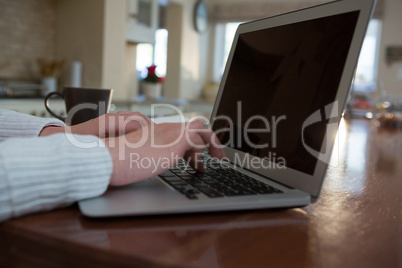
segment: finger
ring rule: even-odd
[[[136,116],[140,117],[146,121],[150,124],[154,123],[153,122],[152,120],[145,115],[139,112],[124,111],[120,111],[116,114],[118,115],[122,115],[125,118],[134,117],[138,117]]]
[[[137,112],[130,112],[126,113],[122,113],[120,116],[119,114],[118,126],[115,127],[119,130],[120,135],[129,133],[140,129],[143,127],[148,126],[153,124],[153,123],[149,118],[142,114]]]
[[[200,136],[196,136],[194,137],[193,138],[193,144],[194,142],[198,145],[197,147],[193,147],[187,151],[186,152],[184,156],[184,157],[189,163],[192,168],[201,172],[204,172],[204,166],[202,162],[202,156],[205,150],[206,144],[205,146],[204,142]]]
[[[126,120],[130,121],[131,120],[140,122],[142,126],[153,124],[155,123],[149,118],[145,115],[141,113],[137,112],[127,112],[123,114],[123,118]]]
[[[225,153],[221,144],[215,133],[210,129],[201,121],[197,120],[192,122],[188,124],[189,131],[196,132],[202,139],[204,143],[208,146],[208,150],[211,156],[221,159],[225,157]]]
[[[120,115],[126,114],[130,114],[134,112],[130,111],[119,111],[115,114],[120,114],[118,115],[122,114]]]
[[[195,170],[203,173],[205,170],[205,168],[203,164],[201,159],[201,155],[199,153],[191,152],[189,150],[189,153],[185,155],[184,159],[188,162],[191,167]]]

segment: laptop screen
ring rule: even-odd
[[[360,11],[346,13],[250,32],[240,34],[238,38],[214,121],[213,128],[222,144],[255,156],[282,163],[287,167],[312,175],[318,160],[306,150],[306,144],[318,152],[326,138],[325,131],[329,120],[323,120],[302,128],[307,118],[318,110],[325,119],[324,107],[334,102]]]

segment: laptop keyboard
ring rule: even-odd
[[[275,194],[282,193],[282,191],[269,185],[248,176],[232,168],[213,161],[206,161],[204,157],[204,163],[205,171],[202,173],[196,171],[192,168],[183,160],[169,170],[159,175],[163,180],[190,199],[198,199],[198,195],[202,193],[211,198],[228,197],[264,194]]]

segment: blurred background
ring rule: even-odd
[[[164,102],[177,105],[182,111],[211,112],[235,31],[239,23],[328,2],[323,0],[215,0],[0,0],[0,107],[17,110],[40,116],[48,116],[43,107],[43,96],[52,91],[61,91],[64,86],[79,86],[93,88],[114,88],[113,102],[117,110],[139,110],[147,114],[146,105]],[[366,36],[356,72],[348,107],[348,112],[361,111],[364,115],[377,108],[379,99],[390,98],[398,99],[402,92],[402,36],[400,27],[402,23],[402,0],[379,0]],[[64,110],[62,103],[55,101],[53,105],[63,114]]]

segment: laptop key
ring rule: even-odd
[[[194,188],[190,189],[187,189],[186,193],[191,194],[199,194],[200,192],[198,189]]]
[[[218,173],[210,171],[205,171],[204,174],[208,176],[220,175]]]
[[[226,180],[219,181],[225,185],[230,187],[236,185],[236,183],[234,181],[226,179]]]
[[[226,194],[228,195],[226,196],[238,196],[251,195],[255,195],[258,193],[248,190],[242,190],[238,191],[234,191]]]
[[[207,179],[211,179],[211,177],[205,174],[197,174],[193,176],[200,180]]]
[[[218,187],[219,188],[220,187],[224,187],[223,185],[215,181],[204,181],[207,185],[208,183],[208,186],[219,191]]]
[[[188,171],[193,171],[194,169],[192,167],[188,166],[184,167],[183,166],[183,170]]]
[[[230,185],[230,188],[234,190],[239,191],[244,190],[244,186],[239,184],[232,184],[234,185]]]
[[[169,170],[166,171],[160,174],[161,177],[175,177],[176,175]]]
[[[209,187],[205,187],[206,186],[202,187],[197,187],[197,189],[206,195],[212,198],[221,197],[222,197],[224,196],[220,193],[216,191]]]
[[[180,176],[180,178],[187,181],[188,180],[194,180],[194,178],[192,176],[188,175],[186,175],[182,176],[184,175]]]
[[[271,189],[267,188],[263,188],[259,187],[261,188],[251,188],[251,189],[260,194],[272,194],[274,193]]]
[[[222,180],[227,178],[221,175],[211,175],[211,177],[217,180]]]
[[[175,187],[175,189],[179,191],[181,193],[185,195],[186,195],[187,191],[188,190],[184,187]]]
[[[189,199],[194,200],[194,199],[198,199],[198,197],[194,194],[188,193],[184,195]]]
[[[182,163],[168,171],[164,172],[165,176],[161,175],[164,180],[190,199],[197,199],[197,194],[202,193],[211,198],[221,197],[225,196],[229,197],[262,194],[269,194],[282,193],[282,191],[260,181],[246,175],[236,170],[231,169],[227,167],[220,166],[216,163],[205,165],[208,166],[212,166],[213,169],[206,168],[205,172],[203,173],[193,170],[187,165]]]
[[[182,171],[176,172],[175,171],[176,176],[180,176],[178,177],[184,176],[188,176],[189,174],[184,171],[180,170]]]
[[[184,186],[188,185],[188,184],[182,181],[171,181],[168,183],[175,187],[176,186]]]
[[[192,185],[202,183],[202,182],[196,179],[193,178],[191,179],[186,180],[186,182]]]
[[[197,183],[192,183],[193,186],[197,188],[202,187],[207,187],[207,184],[206,184],[202,182],[195,182]]]
[[[164,180],[168,182],[183,182],[183,180],[177,177],[163,177]]]

